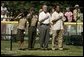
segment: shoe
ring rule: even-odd
[[[59,48],[59,50],[63,50],[63,48]]]
[[[58,50],[58,47],[55,47],[55,50]]]
[[[52,48],[52,50],[55,50],[55,48]]]
[[[19,49],[17,50],[26,50],[21,48]]]
[[[39,49],[44,50],[44,48],[42,47]]]

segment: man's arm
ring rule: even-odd
[[[19,21],[21,16],[19,16],[23,13],[20,13],[19,15],[14,18],[14,19]]]
[[[61,19],[63,17],[61,16],[58,17],[52,20],[52,22],[55,22]]]
[[[39,22],[42,22],[49,18],[50,17],[46,17],[44,18]]]
[[[27,16],[27,18],[28,20],[31,16],[30,12]]]
[[[39,14],[39,21],[40,23],[44,21],[49,18],[48,14],[46,17],[42,16],[42,14]]]
[[[54,24],[55,23],[62,18],[63,14],[62,14],[59,16],[56,15],[56,13],[53,13],[52,15],[52,19],[51,17],[52,21],[50,21]]]
[[[21,13],[14,19],[16,19],[23,13]]]

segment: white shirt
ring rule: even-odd
[[[62,16],[62,19],[58,20],[53,26],[52,24],[52,30],[58,30],[63,29],[63,21],[62,21],[64,17],[63,18],[63,13],[62,12],[58,13],[55,11],[52,15],[51,20],[55,20],[59,19],[59,16]]]
[[[46,13],[43,11],[39,13],[39,21],[43,20],[46,16],[49,16],[49,18],[43,21],[42,23],[45,24],[49,24],[50,23],[50,14],[48,12]]]
[[[7,8],[6,7],[2,7],[1,5],[1,12],[7,12]]]

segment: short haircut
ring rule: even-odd
[[[33,6],[32,8],[31,6],[30,11],[34,11],[35,10]]]
[[[59,6],[61,5],[57,3],[56,5],[55,3],[53,8],[56,10],[57,6]]]
[[[47,6],[45,3],[42,7],[42,9],[45,5],[46,8]]]

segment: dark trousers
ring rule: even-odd
[[[31,26],[30,28],[29,26],[28,33],[28,37],[29,35],[28,42],[28,48],[34,48],[35,41],[36,37],[36,27],[35,26]]]
[[[49,25],[41,25],[39,31],[40,29],[40,47],[43,48],[48,48],[49,35]]]
[[[18,36],[17,40],[21,42],[21,43],[24,42],[24,30],[20,29],[17,29],[17,38]]]

